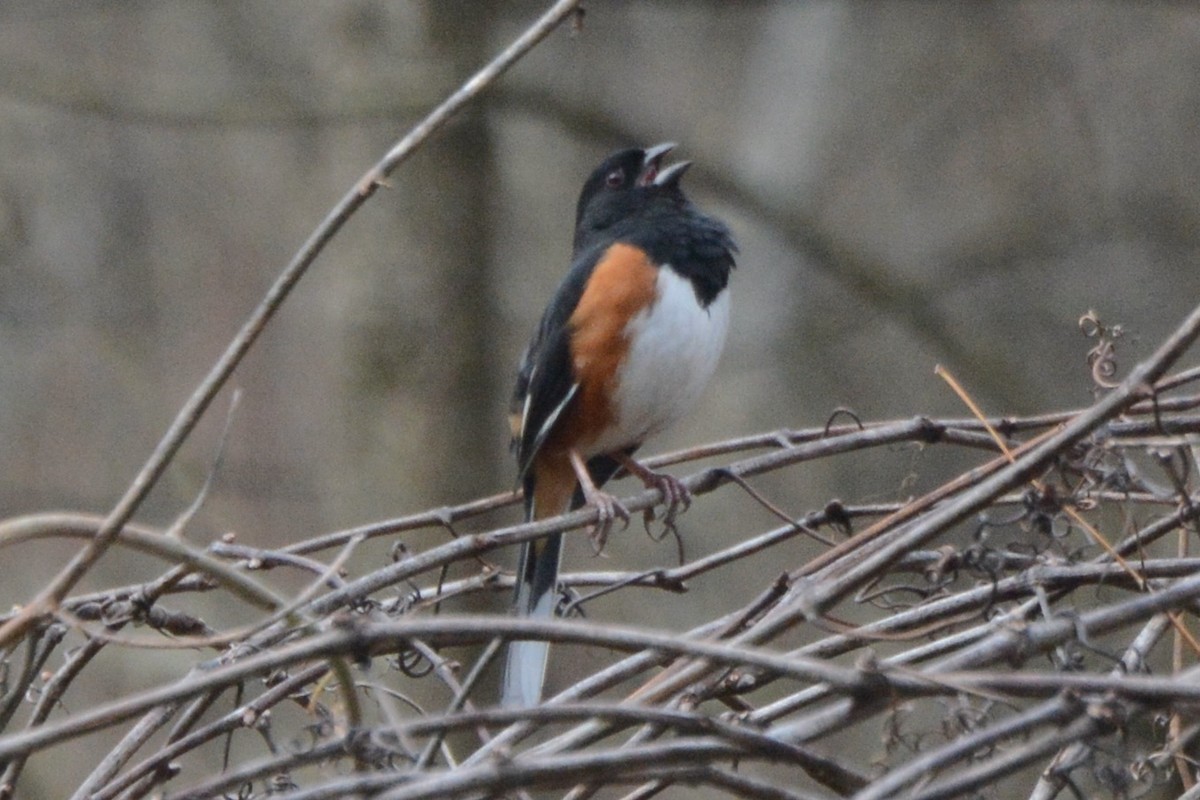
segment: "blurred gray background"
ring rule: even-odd
[[[574,198],[589,169],[615,147],[672,140],[695,165],[684,182],[697,203],[728,220],[741,244],[731,337],[714,385],[689,421],[646,448],[653,452],[781,427],[819,426],[840,405],[871,419],[966,413],[932,368],[947,365],[989,412],[1016,414],[1079,406],[1093,397],[1077,318],[1090,309],[1127,330],[1119,355],[1123,374],[1197,302],[1196,251],[1200,241],[1200,8],[1186,3],[1020,2],[986,3],[592,2],[580,31],[555,33],[410,161],[328,248],[233,379],[244,393],[208,503],[188,531],[198,543],[231,530],[245,543],[268,546],[512,488],[504,416],[515,360],[568,261]],[[322,215],[401,134],[523,29],[549,3],[350,0],[299,3],[174,1],[73,3],[24,0],[0,6],[0,516],[60,508],[104,513],[117,500],[182,403]],[[796,468],[761,481],[770,495],[795,514],[829,500],[894,500],[937,478],[916,448]],[[138,518],[165,525],[190,502],[209,471],[229,399],[225,392]],[[0,603],[19,602],[50,575],[74,546],[50,545],[0,553]],[[784,566],[778,551],[742,589],[725,584],[655,601],[657,627],[694,623],[706,597],[752,596]],[[716,548],[757,509],[732,498],[682,520],[692,556]],[[649,545],[636,529],[613,540],[610,562],[589,561],[582,541],[571,563],[586,569],[673,562],[672,545]],[[110,558],[97,574],[110,583],[156,573]],[[814,551],[796,544],[796,564]]]

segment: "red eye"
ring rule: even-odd
[[[626,179],[622,170],[616,169],[607,174],[605,180],[605,185],[609,188],[615,189],[621,187]]]

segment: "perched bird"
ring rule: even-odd
[[[689,203],[678,184],[691,162],[661,166],[673,143],[650,148],[621,150],[605,159],[586,180],[577,203],[572,265],[550,302],[521,361],[512,401],[510,423],[528,520],[550,517],[587,503],[599,511],[593,535],[599,549],[615,518],[630,519],[621,502],[599,488],[622,467],[648,487],[661,490],[669,519],[691,498],[678,479],[649,470],[631,457],[644,440],[673,424],[693,405],[713,373],[724,341],[729,319],[728,281],[737,248],[726,225]],[[563,538],[558,534],[521,546],[514,603],[516,615],[547,618],[554,615]],[[516,640],[509,646],[501,702],[510,706],[531,706],[540,699],[548,652],[546,642]]]

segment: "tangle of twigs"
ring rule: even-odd
[[[620,785],[639,798],[676,784],[709,785],[745,797],[961,797],[1041,763],[1031,795],[1136,796],[1181,779],[1170,755],[1190,746],[1192,727],[1153,726],[1200,706],[1194,668],[1165,673],[1156,652],[1167,633],[1196,648],[1184,620],[1200,598],[1197,560],[1166,552],[1170,536],[1190,531],[1200,513],[1190,445],[1200,434],[1200,398],[1162,370],[1200,328],[1200,309],[1170,342],[1095,406],[1068,413],[1002,420],[924,419],[781,431],[703,446],[662,459],[678,465],[719,457],[724,463],[687,476],[701,515],[710,495],[740,491],[767,505],[780,524],[671,568],[566,574],[563,586],[622,591],[677,591],[800,536],[823,544],[825,554],[766,580],[754,601],[683,633],[573,618],[549,622],[430,613],[463,593],[507,592],[512,577],[490,564],[487,554],[529,538],[587,526],[588,510],[536,523],[497,527],[418,548],[365,574],[337,575],[347,555],[363,538],[444,526],[449,518],[485,520],[513,500],[507,494],[340,534],[321,534],[277,553],[217,542],[202,552],[164,533],[133,527],[120,530],[114,543],[152,553],[169,564],[162,580],[64,599],[62,614],[36,625],[6,655],[0,759],[11,787],[27,758],[71,748],[89,731],[124,731],[77,795],[96,798],[241,796],[320,797],[471,797],[555,786],[579,797]],[[906,442],[983,452],[979,467],[903,503],[855,504],[842,500],[794,519],[752,486],[754,476],[834,454],[862,452]],[[624,653],[534,709],[498,709],[484,680],[501,645],[510,638],[535,638]],[[90,709],[51,714],[74,680],[105,647],[149,646],[207,651],[188,675]],[[264,614],[262,624],[228,632],[198,628],[186,612],[187,597],[217,590]],[[46,537],[86,537],[105,524],[100,517],[55,514],[0,522],[0,547]],[[218,747],[238,730],[254,730],[274,744],[256,758],[235,758],[215,777],[191,774],[178,765],[183,756]],[[824,744],[836,733],[871,729],[879,750],[870,758],[845,758]],[[309,589],[285,600],[268,589],[271,572],[287,569],[310,573]],[[1136,455],[1178,448],[1151,480],[1131,464]],[[448,693],[439,710],[422,709],[411,699],[432,680]],[[42,674],[50,654],[82,634],[87,638],[56,672]],[[791,650],[773,644],[786,634],[808,631],[809,643]],[[309,731],[279,729],[289,703]],[[988,425],[1003,433],[1008,456],[988,456],[1002,445],[980,434]],[[627,499],[631,509],[652,506],[653,491]],[[156,633],[122,634],[130,622]],[[447,564],[469,573],[446,581]]]

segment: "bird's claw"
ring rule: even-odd
[[[692,500],[692,495],[685,485],[677,478],[671,475],[663,473],[650,473],[642,478],[648,489],[656,489],[661,493],[663,498],[662,502],[665,508],[662,520],[664,526],[669,530],[674,529],[675,520],[678,513],[685,511],[690,507]],[[655,520],[654,508],[646,509],[643,516],[646,529],[650,532],[650,523]]]
[[[631,520],[631,515],[627,508],[613,495],[598,490],[587,496],[587,503],[595,508],[597,512],[597,519],[590,532],[590,537],[595,555],[599,555],[603,552],[609,534],[616,519],[620,519],[624,522],[623,529],[627,528]]]

